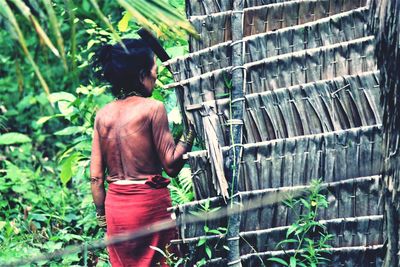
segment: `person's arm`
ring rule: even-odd
[[[93,199],[96,209],[98,220],[99,226],[105,226],[105,217],[104,219],[105,211],[104,205],[105,199],[105,194],[106,196],[104,185],[104,167],[100,145],[100,137],[97,128],[97,118],[96,116],[92,146],[90,170],[91,188]]]
[[[173,137],[169,129],[168,124],[168,120],[166,111],[164,105],[160,102],[157,101],[155,109],[152,120],[152,124],[153,140],[158,155],[164,170],[169,176],[173,177],[177,176],[180,171],[184,165],[185,161],[182,156],[186,153],[190,151],[192,147],[193,137],[193,133],[191,129],[190,140],[182,140],[175,144]]]

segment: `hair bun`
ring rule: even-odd
[[[99,48],[96,52],[93,58],[92,65],[95,75],[99,78],[100,78],[104,77],[107,66],[111,63],[112,57],[112,52],[113,46],[109,44],[106,44]]]
[[[110,60],[111,62],[112,54],[112,50],[113,46],[109,44],[102,46],[98,51],[96,57],[97,55],[97,59],[103,66],[106,65]]]
[[[114,95],[119,98],[124,96],[135,90],[141,90],[143,86],[141,80],[141,76],[144,71],[148,75],[154,65],[154,55],[147,43],[140,39],[122,39],[123,47],[119,42],[113,45],[107,44],[102,46],[98,49],[93,57],[93,71],[95,72],[95,76],[101,80],[104,80],[108,82],[112,85],[111,90]]]

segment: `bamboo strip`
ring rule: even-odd
[[[369,221],[383,221],[383,215],[372,215],[370,216],[365,216],[345,218],[337,218],[329,220],[319,220],[318,222],[324,225],[332,223],[340,224],[346,222],[356,222],[368,220]],[[263,229],[250,231],[241,232],[239,236],[243,237],[254,235],[268,234],[276,232],[286,231],[291,226],[281,226],[267,229]],[[171,241],[172,244],[191,243],[196,243],[203,239],[209,240],[210,239],[223,239],[226,237],[223,233],[222,235],[215,235],[201,236],[183,239],[175,239]]]
[[[297,185],[299,186],[294,186],[274,188],[268,188],[260,190],[244,191],[239,192],[239,195],[244,196],[248,196],[260,194],[271,193],[293,193],[299,191],[303,191],[311,187],[308,185]],[[196,207],[209,202],[213,203],[222,200],[220,196],[212,197],[212,198],[197,200],[169,208],[168,211],[174,211],[174,212],[185,209],[190,208]],[[321,185],[322,188],[333,187],[344,184],[349,183],[357,182],[361,182],[373,180],[380,180],[379,174],[374,176],[353,178],[336,182],[328,183]]]

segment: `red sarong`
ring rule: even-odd
[[[113,236],[133,231],[159,221],[171,219],[170,213],[166,209],[171,206],[171,201],[168,189],[164,187],[168,184],[168,182],[156,180],[152,177],[147,184],[137,184],[121,185],[110,183],[106,197],[105,206],[107,226],[107,237],[109,238]],[[164,250],[166,245],[176,236],[176,229],[170,229],[164,231],[152,234],[132,241],[128,241],[113,245],[108,246],[110,261],[113,267],[125,266],[136,267],[158,266],[159,262],[163,266],[168,266],[160,253],[148,246],[154,246]],[[158,188],[161,183],[163,188]]]

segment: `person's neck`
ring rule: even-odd
[[[132,90],[134,91],[132,91],[129,93],[124,96],[126,97],[135,96],[144,97],[144,95],[139,92]]]
[[[117,99],[125,99],[129,97],[135,96],[142,97],[146,97],[143,94],[137,91],[132,90],[132,91],[126,94],[123,94],[121,91],[121,94],[119,98]]]

